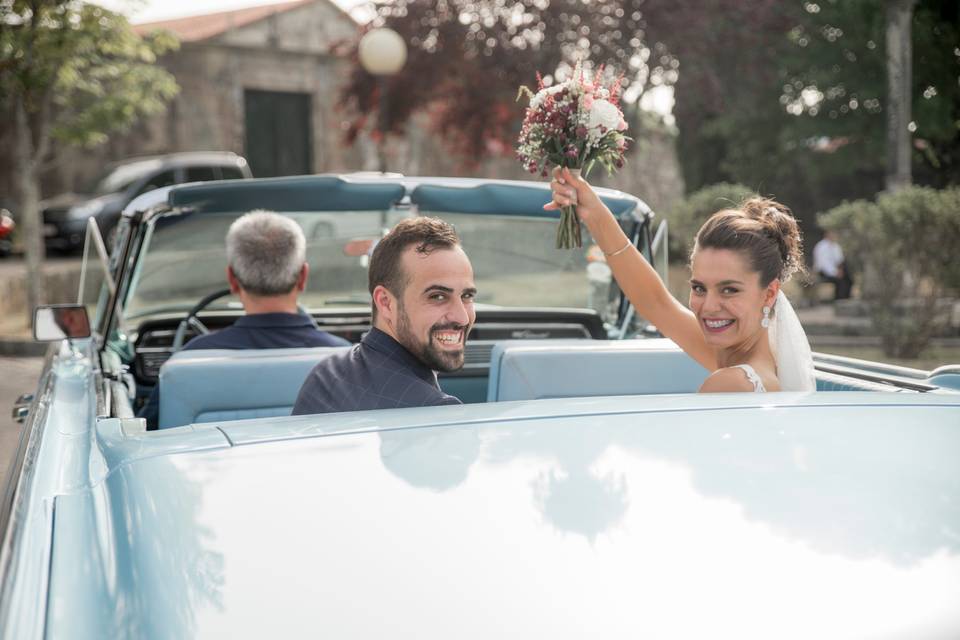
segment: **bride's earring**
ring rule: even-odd
[[[770,324],[770,314],[771,310],[769,306],[763,306],[762,311],[763,317],[761,321],[761,326],[764,328],[768,328]]]

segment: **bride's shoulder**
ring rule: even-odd
[[[698,392],[705,393],[744,392],[752,392],[755,390],[753,382],[749,379],[742,368],[734,366],[732,367],[726,367],[715,370],[704,382]]]

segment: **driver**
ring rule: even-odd
[[[297,302],[306,285],[309,267],[305,259],[305,238],[300,226],[292,220],[273,212],[258,210],[242,215],[230,227],[226,237],[227,278],[232,293],[240,299],[246,315],[238,319],[230,326],[219,331],[194,337],[182,350],[209,349],[255,349],[344,346],[351,344],[346,340],[319,330],[308,315],[299,312]],[[159,384],[137,416],[146,418],[148,429],[156,429],[159,412]]]

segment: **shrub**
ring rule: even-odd
[[[885,353],[889,356],[911,358],[918,356],[928,344],[931,337],[949,329],[950,307],[944,299],[960,290],[960,187],[940,191],[923,187],[912,187],[890,194],[882,194],[875,203],[864,201],[844,203],[819,216],[820,226],[835,232],[848,258],[860,275],[862,297],[868,302],[874,327],[881,337]]]
[[[720,210],[738,205],[749,196],[755,195],[754,191],[741,184],[718,183],[699,190],[689,195],[671,210],[668,215],[670,244],[670,261],[686,263],[692,249],[696,233],[705,221],[714,213]]]

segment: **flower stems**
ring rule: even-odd
[[[582,248],[582,238],[580,222],[577,214],[575,205],[569,205],[561,208],[561,212],[560,221],[557,230],[556,243],[557,249],[563,249]]]
[[[561,208],[561,213],[560,220],[557,231],[556,243],[557,249],[563,249],[582,248],[582,237],[580,221],[576,209],[576,201],[572,204]],[[581,174],[581,168],[568,167],[569,171],[575,176],[579,178]]]

